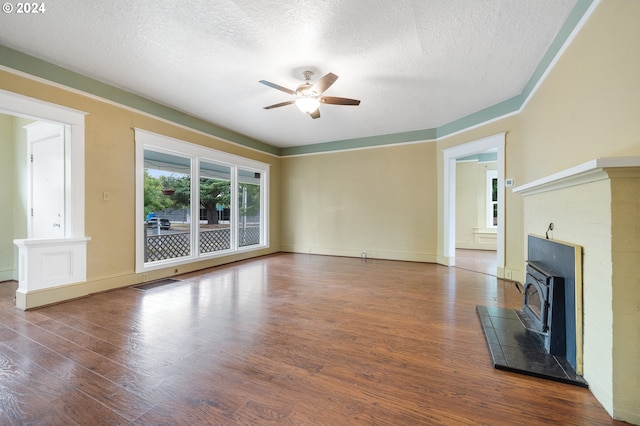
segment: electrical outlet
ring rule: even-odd
[[[103,200],[105,201],[109,201],[111,200],[111,196],[110,192],[105,191],[104,193],[103,191]]]
[[[508,269],[505,269],[505,279],[507,279],[511,280],[512,278],[512,271]]]
[[[148,280],[148,275],[147,273],[143,273],[143,282],[149,281]]]

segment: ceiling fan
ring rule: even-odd
[[[354,105],[356,106],[360,104],[360,100],[322,95],[339,77],[332,73],[328,73],[313,84],[310,81],[313,75],[312,71],[304,71],[303,75],[305,82],[296,88],[295,91],[265,80],[260,80],[259,82],[273,88],[295,96],[295,99],[279,103],[264,107],[264,109],[271,109],[288,105],[294,104],[303,112],[309,115],[311,118],[316,119],[320,117],[319,107],[321,103],[339,105]]]

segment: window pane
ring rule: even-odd
[[[238,246],[241,247],[260,244],[260,227],[261,223],[260,210],[260,173],[240,169],[238,172],[238,198],[239,213],[238,236]]]
[[[200,166],[200,204],[199,247],[200,253],[207,253],[224,250],[229,250],[231,246],[231,217],[230,213],[231,191],[231,169],[227,166],[201,161]]]
[[[151,262],[187,256],[191,255],[190,212],[191,193],[190,188],[191,181],[190,174],[190,159],[151,150],[144,150],[144,209],[145,217],[140,219],[145,220],[145,262]]]
[[[493,225],[497,227],[498,219],[497,193],[497,178],[492,178],[492,188],[493,218]]]
[[[492,181],[492,200],[493,202],[497,202],[497,178],[493,178]]]

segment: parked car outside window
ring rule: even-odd
[[[171,225],[169,219],[152,217],[147,222],[147,227],[157,229],[158,227],[158,223],[159,221],[161,231],[162,230],[169,230]]]

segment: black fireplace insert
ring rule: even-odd
[[[546,350],[551,354],[564,356],[566,352],[565,307],[564,279],[556,272],[538,262],[528,260],[526,270],[526,278],[523,292],[524,296],[523,307],[520,314],[522,320],[527,329],[543,336]]]

